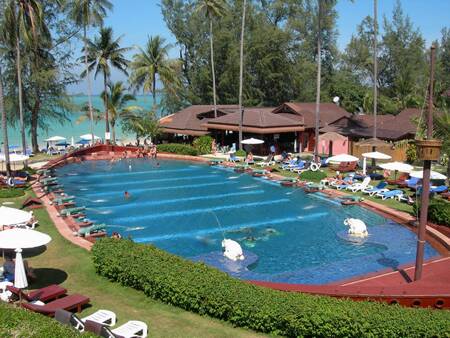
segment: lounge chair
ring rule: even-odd
[[[229,160],[229,161],[235,163],[240,161],[235,155],[233,152],[231,155],[230,153]]]
[[[258,165],[263,166],[270,166],[275,165],[276,162],[274,160],[273,155],[271,155],[267,156],[263,161],[257,163]]]
[[[98,232],[106,229],[106,225],[104,224],[95,224],[93,225],[81,228],[77,231],[78,236],[87,236],[91,234],[92,233]]]
[[[107,310],[99,310],[92,314],[88,316],[81,319],[76,315],[68,311],[62,309],[58,309],[55,313],[55,319],[62,324],[69,325],[73,327],[80,332],[85,332],[86,321],[94,322],[100,325],[101,327],[106,326],[115,326],[117,318],[115,313],[111,311]],[[100,334],[100,330],[98,330],[98,334]]]
[[[399,195],[396,197],[399,202],[405,202],[409,205],[413,205],[415,202],[415,200],[410,196],[403,195]]]
[[[446,192],[448,189],[448,187],[444,185],[439,185],[441,186],[432,186],[430,190],[430,193],[436,193],[438,194]]]
[[[393,199],[395,198],[400,199],[400,197],[404,195],[404,192],[401,190],[389,190],[391,191],[380,192],[382,193],[377,193],[375,196],[381,197],[383,201],[384,200],[389,199]]]
[[[93,321],[99,323],[103,325],[111,326],[115,326],[117,318],[115,313],[111,311],[101,309],[88,316],[81,319],[82,322],[91,321]]]
[[[112,330],[104,326],[102,331],[111,335],[105,337],[120,337],[127,338],[138,337],[143,338],[147,337],[148,333],[148,329],[147,324],[141,321],[136,321],[132,320]]]
[[[359,182],[346,187],[346,189],[351,191],[355,193],[355,192],[360,191],[367,189],[372,189],[373,187],[369,185],[371,179],[369,176],[364,178],[363,182],[359,183]]]
[[[411,179],[405,180],[405,182],[399,186],[404,187],[408,187],[408,188],[416,190],[418,186],[420,186],[419,182],[420,182],[421,179],[414,177],[409,178]]]
[[[82,295],[77,294],[73,294],[65,297],[54,300],[48,303],[42,305],[30,303],[23,303],[22,306],[27,309],[35,312],[50,316],[54,316],[55,312],[59,309],[69,310],[76,309],[78,313],[81,311],[81,307],[89,303],[89,298]]]
[[[67,293],[67,289],[55,284],[53,284],[46,287],[27,293],[27,294],[19,289],[12,286],[7,286],[7,290],[18,297],[21,297],[26,300],[30,302],[37,301],[45,302],[59,298]]]
[[[351,186],[352,185],[348,182],[351,182],[353,178],[352,176],[347,176],[343,179],[343,183],[339,184],[335,182],[331,182],[330,185],[331,186],[337,189],[337,190],[341,190],[345,189],[349,186]]]
[[[389,191],[390,190],[385,187],[389,184],[385,181],[380,181],[377,186],[373,187],[372,188],[368,187],[367,188],[362,190],[363,193],[368,194],[371,196],[372,196],[378,193]]]

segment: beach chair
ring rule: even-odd
[[[235,163],[240,161],[235,155],[234,153],[231,153],[229,157],[229,161]]]
[[[305,161],[300,161],[298,164],[288,169],[292,172],[296,172],[299,173],[307,169]]]
[[[258,165],[263,166],[270,166],[275,165],[276,162],[275,162],[272,154],[268,156],[262,161],[257,163]]]
[[[54,316],[57,309],[71,310],[75,309],[80,313],[82,306],[88,304],[90,300],[89,298],[79,294],[74,294],[61,298],[57,299],[45,304],[33,303],[23,303],[21,306],[31,311],[39,313],[50,316]]]
[[[403,187],[407,187],[415,190],[420,185],[419,182],[421,179],[415,177],[411,177],[411,178],[407,180],[406,179],[404,183],[399,186]]]
[[[364,178],[363,182],[359,183],[359,182],[346,187],[346,190],[349,190],[355,193],[355,192],[360,191],[367,189],[373,189],[373,187],[369,185],[371,178],[368,176]]]
[[[331,182],[330,185],[338,190],[342,190],[347,188],[347,187],[351,185],[349,182],[351,182],[353,178],[352,176],[347,176],[343,179],[343,183],[339,184],[335,182]]]
[[[106,225],[104,224],[95,224],[90,226],[84,227],[79,229],[77,233],[78,236],[87,236],[91,234],[92,233],[98,232],[106,229]]]
[[[444,185],[439,185],[441,186],[432,186],[430,190],[430,193],[435,193],[440,194],[446,192],[448,189],[448,187]]]
[[[24,293],[21,289],[16,288],[13,286],[7,286],[7,290],[13,294],[20,298],[21,297],[29,302],[38,301],[45,302],[56,299],[61,297],[67,293],[66,289],[56,284],[53,284],[46,287],[35,290],[28,293]]]
[[[377,186],[373,187],[372,188],[368,187],[367,188],[362,190],[363,193],[368,194],[371,196],[372,196],[378,193],[389,191],[390,190],[385,187],[389,184],[385,181],[380,181]]]
[[[117,318],[115,313],[111,311],[102,309],[101,309],[88,316],[81,319],[82,322],[84,323],[88,321],[92,321],[108,326],[113,326],[116,324]]]
[[[148,329],[147,324],[141,321],[136,321],[132,320],[112,330],[104,326],[102,331],[113,335],[109,337],[122,337],[127,338],[138,337],[143,338],[147,337],[148,333]]]
[[[399,197],[404,195],[404,192],[401,190],[388,190],[390,191],[381,192],[376,194],[375,196],[381,197],[383,201],[384,200],[388,199],[392,199],[396,198],[399,199],[401,198]]]

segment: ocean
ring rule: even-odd
[[[62,124],[59,121],[49,122],[50,126],[48,130],[38,129],[38,140],[40,148],[46,147],[45,139],[54,136],[61,136],[66,138],[68,143],[70,143],[73,136],[76,143],[79,140],[81,135],[90,133],[90,123],[89,118],[78,124],[77,119],[81,116],[81,111],[76,111],[68,115],[69,119]],[[21,147],[21,140],[18,122],[15,126],[8,126],[8,134],[10,146],[17,146]],[[136,97],[136,101],[132,101],[128,104],[141,106],[144,110],[148,111],[152,106],[153,101],[151,95],[141,95]],[[116,137],[119,141],[132,139],[134,140],[135,136],[124,134],[121,129],[120,122],[116,122]],[[100,121],[94,125],[94,134],[104,139],[105,131],[105,121]],[[81,107],[87,104],[88,100],[87,96],[78,96],[72,96],[73,103],[78,106]],[[98,96],[92,96],[92,100],[93,106],[101,111],[104,111],[103,100]],[[31,144],[30,136],[27,132],[27,147],[30,148]],[[0,127],[0,143],[3,143],[3,132]]]

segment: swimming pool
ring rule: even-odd
[[[414,233],[390,220],[358,206],[342,206],[336,201],[322,194],[305,194],[301,189],[285,188],[276,183],[244,174],[238,174],[230,169],[209,166],[191,162],[158,160],[159,167],[155,161],[134,159],[113,163],[102,161],[89,161],[77,164],[71,164],[56,170],[67,194],[76,196],[77,206],[85,205],[87,217],[97,223],[107,223],[109,232],[118,231],[125,237],[130,236],[136,242],[149,243],[175,254],[215,266],[239,278],[293,283],[322,284],[384,269],[415,261],[416,237]],[[248,259],[241,263],[236,264],[226,261],[220,253],[223,236],[236,240],[241,244]],[[362,242],[349,242],[343,220],[349,217],[360,218],[368,225],[369,238]],[[430,258],[439,254],[427,243],[424,257]],[[125,190],[131,195],[127,200],[124,196]]]

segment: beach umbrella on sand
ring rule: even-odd
[[[359,159],[357,157],[347,154],[340,154],[328,158],[326,161],[326,163],[333,162],[357,162]]]
[[[433,180],[444,180],[448,178],[444,175],[440,173],[433,171],[431,171],[430,174],[430,179]],[[410,172],[410,176],[413,177],[421,179],[423,179],[423,170],[421,171],[414,171]]]
[[[51,137],[45,140],[47,142],[56,142],[65,141],[66,139],[66,138],[59,136],[54,136],[52,137]]]
[[[392,158],[391,156],[380,152],[374,151],[376,152],[363,153],[362,156],[364,157],[363,164],[363,173],[365,176],[366,172],[367,162],[367,158],[383,160],[388,160]]]

